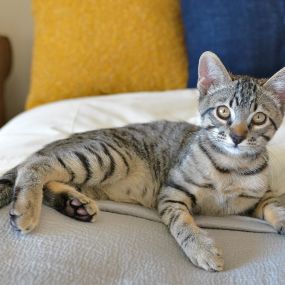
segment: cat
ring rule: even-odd
[[[95,201],[101,199],[140,204],[150,208],[156,208],[161,218],[178,244],[193,264],[208,271],[221,271],[225,267],[222,254],[206,231],[195,225],[194,214],[222,216],[235,214],[248,215],[265,220],[274,227],[279,234],[285,234],[285,211],[270,189],[267,144],[280,126],[283,118],[283,106],[285,99],[285,67],[268,80],[256,79],[246,76],[234,76],[228,72],[221,61],[214,53],[206,52],[200,56],[198,72],[199,108],[201,119],[201,127],[184,122],[159,121],[141,124],[133,124],[118,128],[104,129],[75,134],[68,138],[51,143],[30,156],[23,162],[3,175],[0,181],[0,207],[12,202],[12,207],[10,211],[10,224],[17,230],[23,233],[31,232],[38,225],[42,202],[69,216],[82,221],[94,222],[99,212]]]

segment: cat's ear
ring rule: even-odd
[[[278,97],[283,104],[285,104],[285,67],[284,67],[276,73],[268,80],[266,82],[263,86],[268,90],[272,92]]]
[[[198,80],[197,87],[202,95],[205,95],[212,84],[218,85],[222,84],[226,84],[232,81],[230,75],[221,61],[217,56],[217,55],[209,51],[205,51],[201,56],[199,60],[198,73]]]

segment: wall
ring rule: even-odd
[[[33,28],[31,9],[31,0],[0,0],[0,34],[7,36],[10,38],[12,44],[13,54],[13,65],[12,72],[7,82],[5,90],[6,106],[6,114],[8,119],[14,116],[23,110],[25,101],[29,87],[29,80],[32,50]]]

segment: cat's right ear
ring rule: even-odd
[[[201,95],[206,95],[211,85],[216,84],[214,85],[226,84],[232,81],[230,75],[221,61],[217,56],[217,55],[209,51],[205,51],[201,56],[199,60],[198,71],[198,80],[197,87],[200,92]]]

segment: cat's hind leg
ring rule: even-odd
[[[37,225],[39,221],[43,199],[43,189],[49,182],[56,181],[71,185],[79,185],[83,187],[87,185],[108,185],[128,176],[130,168],[129,162],[132,157],[125,157],[113,144],[100,141],[87,141],[83,147],[82,137],[74,136],[68,139],[54,142],[30,157],[17,169],[17,177],[14,186],[13,201],[10,213],[10,220],[13,227],[17,230],[23,233],[27,233],[33,230]],[[72,202],[72,206],[77,207],[77,200]],[[82,206],[80,212],[78,208],[77,213],[83,212]]]
[[[83,194],[79,192],[73,187],[69,185],[62,183],[53,181],[45,185],[44,190],[44,202],[45,204],[70,217],[81,221],[90,222],[94,222],[99,211],[95,201]]]

